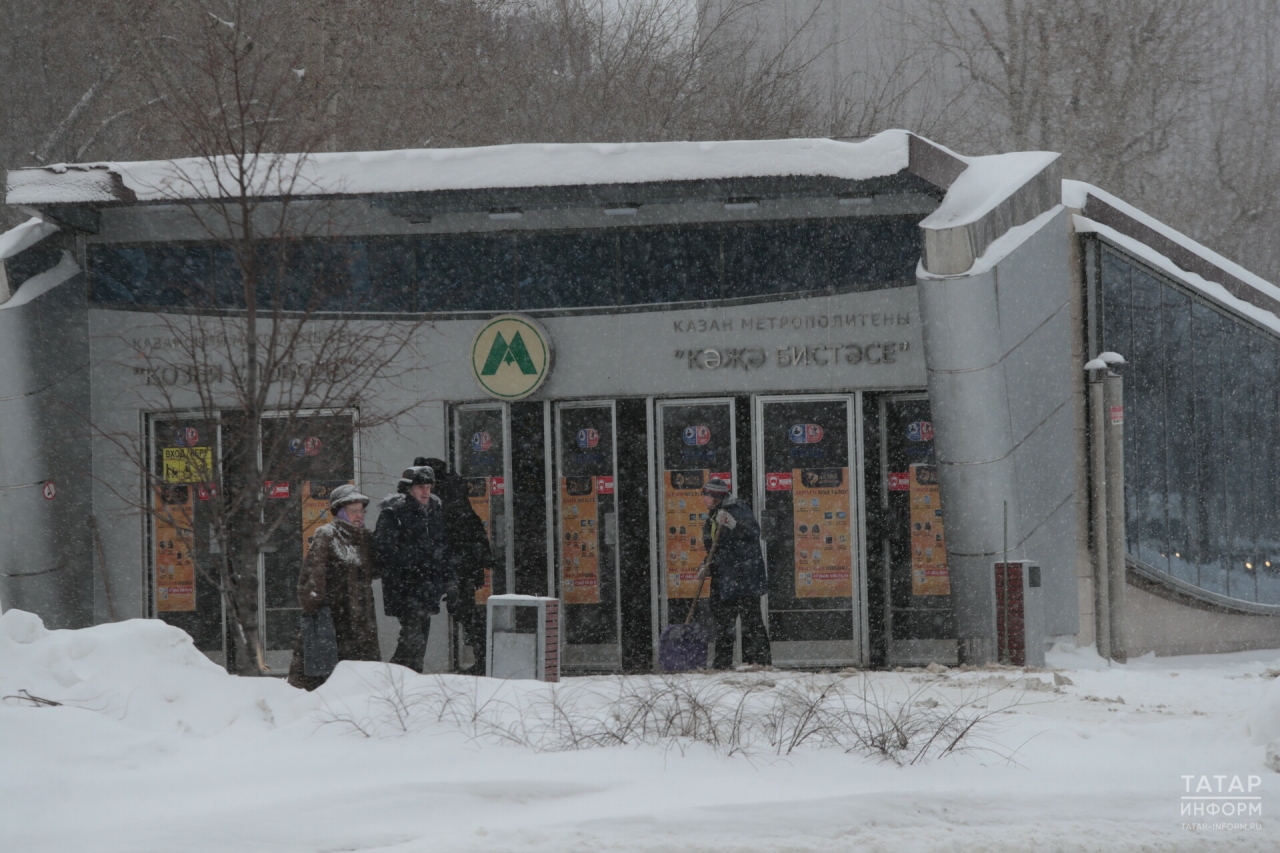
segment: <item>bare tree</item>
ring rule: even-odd
[[[264,667],[259,611],[259,555],[285,517],[277,504],[264,498],[264,483],[296,480],[301,448],[290,446],[291,429],[319,411],[350,413],[358,430],[394,422],[421,400],[411,394],[389,394],[414,367],[414,341],[422,322],[372,319],[357,312],[363,298],[351,269],[363,247],[332,240],[339,227],[332,204],[306,198],[321,189],[314,182],[315,100],[298,73],[294,44],[273,38],[249,0],[226,0],[215,5],[192,2],[186,27],[148,45],[148,81],[170,134],[195,156],[168,160],[135,177],[152,195],[171,202],[207,248],[192,250],[183,273],[167,282],[175,308],[157,309],[147,322],[150,336],[167,341],[165,348],[137,347],[122,337],[124,357],[141,378],[145,408],[178,413],[221,431],[221,460],[209,452],[176,453],[172,465],[160,468],[136,437],[99,430],[145,476],[147,497],[120,495],[197,550],[213,555],[213,563],[196,565],[220,592],[234,637],[235,672],[257,675]],[[201,488],[208,525],[195,528],[189,497],[171,499],[175,485]],[[261,428],[268,417],[276,429]]]

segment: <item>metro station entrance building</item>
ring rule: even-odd
[[[524,146],[450,151],[315,155],[313,180],[334,214],[331,234],[298,245],[299,270],[339,270],[351,280],[339,310],[370,324],[420,323],[422,362],[409,383],[371,389],[373,395],[421,395],[401,422],[361,431],[355,411],[316,411],[297,443],[297,461],[267,495],[292,513],[263,548],[261,597],[270,668],[285,669],[297,622],[293,584],[329,487],[351,481],[377,500],[415,456],[444,457],[465,480],[499,562],[480,593],[554,594],[565,602],[563,663],[568,672],[654,670],[661,629],[685,618],[702,556],[700,486],[721,476],[760,517],[770,585],[764,606],[777,666],[889,666],[996,659],[995,560],[1034,560],[1045,613],[1034,646],[1056,639],[1090,643],[1096,618],[1084,369],[1102,305],[1094,267],[1102,226],[1080,237],[1083,204],[1065,205],[1057,155],[1036,152],[967,159],[898,130],[856,143],[821,140],[692,144]],[[87,485],[53,501],[10,497],[4,551],[23,541],[36,575],[4,562],[0,605],[34,610],[59,627],[148,615],[184,627],[211,658],[225,661],[227,628],[217,591],[168,551],[180,537],[117,496],[136,480],[97,435],[129,436],[161,472],[167,459],[205,453],[216,478],[225,430],[279,428],[158,408],[150,388],[183,379],[127,368],[129,353],[179,345],[154,335],[154,317],[189,310],[183,283],[228,276],[228,258],[191,225],[190,203],[155,179],[165,164],[101,164],[10,172],[8,199],[42,218],[1,248],[12,298],[0,308],[13,375],[0,446],[3,485],[46,482],[60,469]],[[1173,648],[1149,623],[1163,606],[1206,612],[1203,648],[1224,624],[1240,636],[1234,647],[1280,642],[1279,601],[1191,602],[1198,593],[1184,589],[1134,618],[1133,647]],[[189,559],[200,562],[201,484],[175,477],[161,499],[188,506],[195,523]],[[63,408],[39,403],[51,393],[90,413],[91,432]],[[1141,253],[1116,236],[1106,247],[1141,264]],[[396,621],[382,617],[383,649],[389,654]],[[452,664],[437,632],[436,668]]]

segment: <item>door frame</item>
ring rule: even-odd
[[[857,545],[852,551],[856,561],[852,569],[853,592],[855,600],[851,602],[851,638],[855,645],[854,665],[865,666],[869,664],[869,631],[867,583],[867,530],[863,418],[863,391],[856,390],[838,393],[802,393],[783,395],[753,395],[752,400],[752,450],[758,513],[763,514],[767,475],[764,464],[764,408],[766,404],[813,402],[844,402],[846,407],[848,428],[848,456],[850,463],[850,500],[856,505],[850,508],[856,522],[854,533]],[[838,665],[849,661],[829,661],[807,660],[783,664],[797,667]],[[769,620],[768,594],[762,600],[766,625]],[[766,570],[769,568],[766,548]]]
[[[597,399],[546,401],[553,414],[552,429],[547,431],[550,445],[554,448],[554,459],[548,455],[548,465],[552,467],[553,477],[549,478],[548,494],[552,497],[552,513],[555,544],[547,549],[552,559],[550,570],[554,576],[552,595],[562,600],[561,618],[566,625],[559,636],[568,638],[567,628],[571,618],[568,603],[563,603],[563,570],[562,557],[564,529],[559,498],[560,481],[563,476],[563,455],[560,450],[562,434],[562,410],[574,409],[608,408],[611,437],[610,466],[614,483],[614,506],[612,526],[601,523],[599,535],[603,544],[606,537],[612,535],[612,568],[615,593],[614,613],[616,654],[614,660],[562,664],[562,668],[611,671],[622,671],[622,634],[621,551],[618,530],[618,519],[617,402],[615,398]],[[570,645],[562,639],[561,646],[562,662],[568,655]]]
[[[511,422],[509,404],[501,401],[454,404],[449,407],[447,429],[451,442],[450,463],[454,472],[458,473],[458,465],[463,446],[460,434],[460,426],[456,414],[461,411],[500,411],[502,425],[504,494],[503,499],[504,522],[502,534],[505,555],[504,576],[507,593],[514,591],[513,486],[511,480]]]
[[[662,467],[665,449],[662,413],[663,408],[694,405],[714,405],[727,403],[729,408],[731,493],[736,497],[738,493],[739,479],[737,454],[736,399],[732,396],[663,398],[653,400],[653,422],[650,442],[654,455],[654,473],[651,478],[650,501],[654,518],[652,548],[655,560],[652,569],[655,579],[654,584],[657,621],[655,625],[655,661],[657,653],[657,638],[669,623],[669,611],[663,542],[663,532],[666,528],[663,475],[666,469]]]
[[[258,585],[257,602],[259,618],[259,639],[263,661],[267,663],[265,674],[283,677],[287,675],[292,655],[292,648],[270,650],[266,649],[266,604],[265,557],[267,552],[259,548],[258,555]],[[302,409],[294,413],[276,410],[263,413],[261,421],[292,418],[299,419],[314,417],[333,417],[346,416],[352,420],[352,457],[354,478],[357,488],[361,488],[360,444],[358,427],[358,410],[353,408]],[[262,441],[260,432],[258,445],[260,469],[262,464]],[[274,659],[280,666],[271,666]],[[219,428],[219,442],[221,442],[221,432]],[[262,428],[261,422],[257,428]]]

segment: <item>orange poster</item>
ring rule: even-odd
[[[333,489],[345,482],[354,486],[354,481],[302,481],[302,529],[303,561],[307,558],[316,529],[332,521],[332,516],[328,514],[330,495]]]
[[[913,595],[950,595],[950,586],[940,494],[935,467],[924,463],[910,464],[910,499],[912,590]]]
[[[596,478],[591,476],[561,477],[560,499],[563,539],[561,544],[563,596],[566,604],[598,604],[600,600],[599,575],[599,535]]]
[[[667,579],[667,597],[673,599],[692,599],[698,588],[697,572],[706,554],[701,537],[705,516],[704,506],[700,498],[702,487],[709,475],[709,470],[667,471],[664,478],[664,518],[666,525],[664,539]],[[710,595],[710,583],[704,585],[702,598]]]
[[[490,478],[486,477],[476,477],[467,480],[469,502],[483,524],[491,549],[493,545],[492,538],[493,534],[491,529]],[[475,605],[485,605],[493,590],[492,583],[492,569],[486,568],[484,572],[484,581],[483,586],[475,590],[474,597]]]
[[[192,553],[193,539],[193,504],[192,487],[188,485],[163,485],[156,490],[155,539],[155,588],[156,610],[160,612],[196,611],[194,558]]]
[[[852,596],[853,541],[849,481],[849,468],[794,469],[792,474],[793,484],[795,582],[797,598],[848,598]]]

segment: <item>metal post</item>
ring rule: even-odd
[[[1110,370],[1103,381],[1106,413],[1105,426],[1105,465],[1107,588],[1109,599],[1110,658],[1120,663],[1127,660],[1127,649],[1124,640],[1124,623],[1126,592],[1126,547],[1123,438],[1124,424],[1123,378]]]

